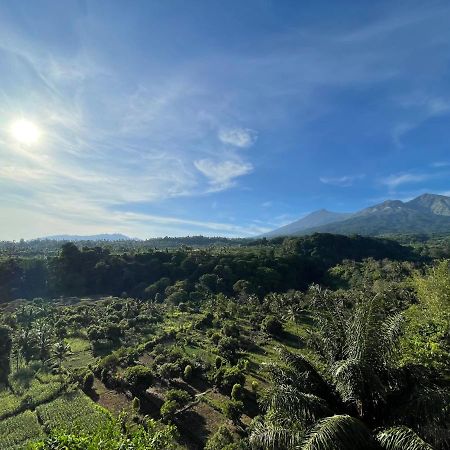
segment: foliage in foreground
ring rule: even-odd
[[[446,449],[448,444],[450,411],[448,391],[433,382],[433,374],[419,367],[395,367],[394,354],[399,340],[402,318],[399,314],[384,316],[380,296],[360,299],[350,315],[339,305],[331,304],[325,293],[318,290],[317,301],[322,304],[321,313],[318,319],[319,332],[315,339],[315,345],[325,361],[326,372],[322,373],[305,357],[280,349],[281,364],[268,364],[268,370],[272,383],[263,402],[267,412],[263,421],[256,424],[251,437],[253,444],[264,448],[318,450],[336,449],[343,450],[385,449],[394,450],[428,450],[432,448],[426,441],[430,442],[438,449]]]
[[[148,420],[141,425],[127,423],[124,416],[120,416],[118,419],[114,419],[92,432],[68,433],[53,432],[48,438],[31,446],[32,450],[134,450],[168,450],[177,449],[176,438],[177,436],[176,427],[172,425],[163,425],[153,420]]]

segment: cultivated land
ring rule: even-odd
[[[449,401],[448,338],[450,287],[449,263],[443,257],[448,248],[446,238],[413,241],[408,247],[392,240],[326,235],[268,241],[237,247],[185,248],[163,251],[138,248],[128,253],[112,253],[100,246],[81,249],[73,244],[64,244],[56,256],[8,257],[1,262],[2,288],[1,331],[0,449],[35,448],[117,449],[126,444],[130,449],[195,449],[299,448],[325,449],[336,441],[341,449],[386,448],[448,448]]]

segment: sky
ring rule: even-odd
[[[319,208],[352,212],[387,199],[407,200],[426,192],[450,195],[450,5],[449,1],[365,1],[211,0],[79,1],[3,0],[0,5],[0,240],[26,239],[57,234],[123,233],[138,238],[192,235],[252,237],[297,219]],[[18,138],[13,128],[26,120],[40,136],[31,143]]]

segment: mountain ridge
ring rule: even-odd
[[[317,232],[323,232],[341,234],[359,234],[372,236],[394,234],[409,234],[450,233],[450,197],[427,193],[405,202],[398,200],[388,200],[352,213],[342,220],[333,220],[326,223],[296,230],[294,225],[303,220],[293,222],[263,235],[263,237],[292,236],[310,234]],[[316,214],[322,210],[312,212],[309,216]],[[295,230],[285,234],[286,230]]]

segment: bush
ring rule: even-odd
[[[240,422],[240,418],[243,412],[244,405],[243,405],[242,401],[233,401],[226,402],[223,408],[223,412],[225,416],[226,417],[231,420],[234,424],[238,424]]]
[[[150,368],[140,365],[129,367],[124,371],[122,378],[129,386],[137,390],[144,390],[148,388],[151,384],[153,380],[153,374]]]
[[[220,388],[228,393],[230,393],[234,385],[238,384],[242,386],[245,384],[245,376],[240,369],[236,366],[225,368],[221,368],[216,372],[215,379],[215,384]]]
[[[222,450],[227,449],[229,445],[233,443],[233,436],[229,428],[222,424],[217,431],[217,432],[212,435],[208,440],[205,446],[204,450]]]
[[[96,370],[99,374],[100,373],[105,369],[108,373],[108,371],[115,371],[118,366],[120,362],[119,359],[115,353],[113,353],[103,358],[98,362]]]
[[[240,348],[239,341],[235,338],[224,336],[219,342],[217,346],[218,352],[225,357],[228,361],[232,362],[236,362],[237,358],[237,352]]]
[[[267,316],[262,322],[261,327],[262,331],[263,331],[270,335],[275,336],[279,336],[283,331],[283,325],[281,321],[279,321],[276,317],[272,316]]]
[[[92,390],[94,382],[94,374],[90,371],[84,376],[83,381],[82,389],[84,392],[88,392]]]
[[[181,389],[172,389],[167,392],[166,396],[166,400],[168,401],[172,400],[176,401],[178,405],[183,406],[192,400],[192,396],[186,391]]]
[[[161,407],[160,412],[161,417],[163,421],[167,422],[171,421],[174,417],[174,415],[179,406],[177,402],[174,400],[166,400]]]
[[[179,365],[175,363],[168,362],[163,364],[159,367],[159,373],[162,378],[171,379],[171,378],[175,378],[179,376],[181,371]]]
[[[236,338],[239,337],[240,332],[239,328],[236,324],[228,322],[229,323],[225,323],[222,329],[222,332],[225,336],[232,337]]]
[[[231,393],[231,398],[234,400],[239,400],[242,398],[243,394],[243,389],[241,384],[237,383],[233,385]]]
[[[184,370],[183,377],[185,380],[189,380],[192,376],[192,370],[193,372],[192,366],[188,364],[186,366]]]
[[[138,397],[134,397],[132,403],[132,407],[135,412],[139,412],[141,404],[140,403],[140,399]]]

